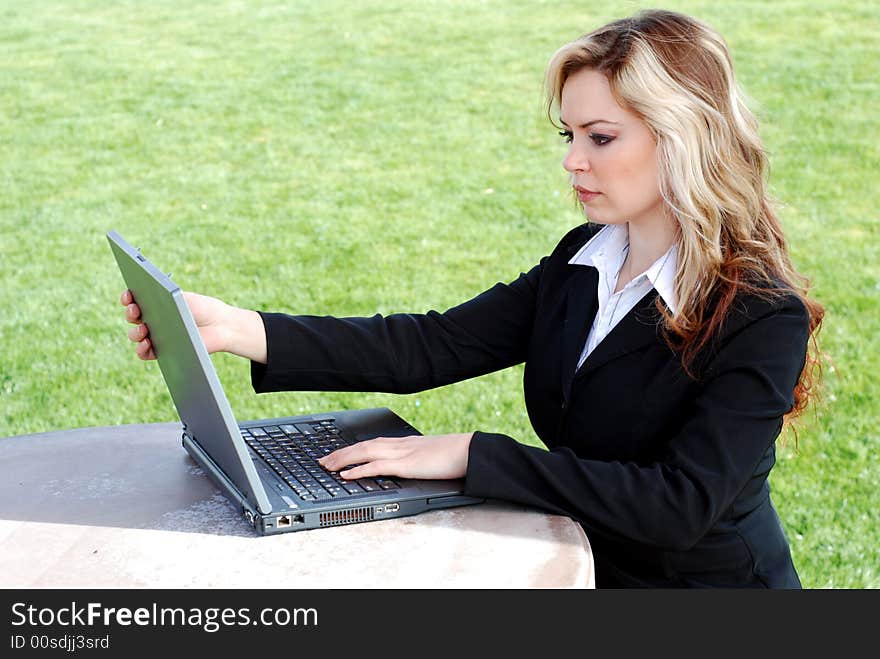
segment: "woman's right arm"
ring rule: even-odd
[[[534,316],[535,297],[541,268],[540,264],[510,284],[498,284],[476,297],[441,314],[433,310],[425,314],[395,314],[387,316],[340,318],[325,316],[299,316],[258,312],[235,307],[218,299],[194,293],[183,293],[208,352],[228,352],[251,360],[253,386],[258,392],[289,390],[372,391],[407,393],[436,387],[495,371],[523,361]],[[141,360],[156,359],[147,324],[141,320],[141,312],[129,289],[120,298],[128,322],[136,325],[128,333]]]
[[[411,393],[442,386],[502,369],[524,361],[534,321],[536,297],[544,261],[508,284],[499,283],[470,300],[441,313],[375,315],[371,317],[296,316],[262,313],[267,343],[267,364],[252,364],[252,384],[257,392],[292,390],[307,391],[377,391],[393,393]]]
[[[499,283],[474,298],[442,313],[376,315],[371,317],[303,316],[258,312],[231,306],[216,298],[190,293],[183,293],[209,354],[223,350],[252,361],[252,384],[257,392],[292,390],[414,392],[460,381],[524,362],[534,317],[535,300],[543,263],[509,284]],[[142,321],[140,309],[128,289],[120,297],[128,321],[136,326],[129,330],[129,338],[137,344],[136,353],[143,360],[156,359],[147,324]]]

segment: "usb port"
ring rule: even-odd
[[[391,503],[393,504],[389,504],[385,505],[385,512],[395,512],[399,510],[400,506],[396,503]]]

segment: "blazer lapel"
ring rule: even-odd
[[[575,266],[576,270],[569,280],[566,302],[562,347],[562,391],[567,403],[576,367],[585,343],[587,335],[598,309],[598,272],[593,266]]]
[[[578,379],[583,377],[609,362],[644,346],[660,340],[659,327],[660,315],[654,303],[659,293],[652,289],[620,321],[589,355],[575,375]],[[575,363],[579,356],[575,358]]]

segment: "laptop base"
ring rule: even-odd
[[[255,453],[251,452],[255,467],[271,503],[271,512],[264,514],[256,510],[194,439],[183,433],[183,446],[259,535],[270,535],[409,516],[435,509],[482,503],[484,499],[464,496],[462,479],[426,481],[394,478],[401,488],[349,497],[341,500],[303,501]],[[258,426],[277,426],[334,419],[349,443],[380,437],[419,435],[417,430],[387,408],[371,408],[244,422],[240,424],[243,429]]]

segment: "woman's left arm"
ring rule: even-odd
[[[587,527],[605,535],[673,551],[688,550],[717,522],[744,488],[781,430],[783,418],[793,405],[793,390],[804,366],[809,329],[808,314],[800,300],[792,296],[772,303],[753,300],[728,328],[706,370],[699,394],[690,404],[690,415],[666,444],[665,455],[651,463],[581,460],[569,449],[545,451],[524,446],[507,437],[476,434],[470,445],[466,492],[471,495],[512,500],[575,517]]]
[[[700,395],[692,402],[692,413],[676,435],[668,440],[666,456],[651,464],[642,464],[581,459],[566,447],[548,451],[521,444],[510,437],[479,432],[460,435],[365,442],[328,456],[328,466],[335,469],[349,464],[366,463],[343,476],[355,478],[376,474],[437,478],[466,477],[466,494],[474,496],[510,500],[572,517],[603,534],[667,549],[684,550],[696,543],[727,509],[745,485],[780,430],[783,416],[793,405],[793,390],[803,367],[809,331],[807,313],[801,302],[792,296],[781,302],[751,304],[749,316],[725,332],[723,341],[708,366]]]

